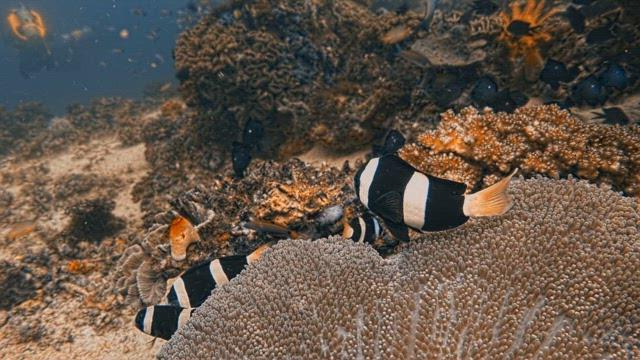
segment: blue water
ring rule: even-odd
[[[140,98],[146,86],[152,83],[174,81],[173,59],[171,53],[180,30],[178,23],[179,14],[190,14],[186,7],[187,1],[169,0],[120,1],[114,0],[29,0],[24,1],[2,0],[0,6],[3,34],[0,43],[0,105],[11,109],[24,101],[40,101],[56,114],[63,113],[69,104],[86,103],[93,98],[105,96],[118,96],[132,98]],[[53,69],[34,72],[29,79],[19,73],[19,54],[10,41],[10,32],[6,17],[10,9],[19,7],[21,3],[41,13],[49,30],[46,42],[51,49],[58,64]],[[81,28],[91,29],[78,40],[65,41],[62,35]],[[119,34],[124,28],[130,33],[125,40]]]

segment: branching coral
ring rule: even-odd
[[[526,0],[526,5],[520,5],[518,1],[513,2],[510,7],[510,13],[506,12],[499,13],[503,23],[503,29],[498,39],[504,42],[509,51],[509,56],[512,61],[522,58],[525,64],[526,75],[529,80],[534,80],[543,66],[543,59],[539,49],[541,45],[551,40],[552,37],[550,33],[540,28],[549,18],[560,13],[560,9],[554,9],[548,10],[545,14],[545,0]]]
[[[634,200],[583,181],[539,179],[512,182],[515,205],[504,217],[476,219],[456,230],[428,235],[406,245],[397,256],[383,261],[371,248],[335,238],[330,240],[281,242],[229,284],[217,289],[188,322],[164,347],[159,355],[161,359],[194,358],[434,358],[458,356],[464,358],[606,358],[632,358],[640,355],[640,308],[636,305],[640,294],[640,238],[638,208]]]
[[[611,184],[616,190],[635,195],[640,194],[640,127],[609,126],[597,123],[586,123],[554,105],[520,108],[512,114],[487,112],[481,113],[472,108],[463,109],[459,114],[449,111],[442,114],[442,120],[437,129],[421,135],[418,143],[407,146],[401,152],[401,156],[422,171],[466,182],[470,186],[476,186],[483,175],[490,175],[489,182],[499,178],[513,169],[518,168],[526,175],[537,173],[557,178],[573,174],[593,182]]]

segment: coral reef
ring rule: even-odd
[[[187,104],[197,109],[199,120],[194,124],[203,142],[228,145],[239,137],[242,128],[250,118],[261,119],[266,131],[262,155],[283,158],[300,152],[310,147],[309,136],[338,150],[354,149],[370,141],[375,133],[399,108],[406,106],[408,93],[419,74],[414,67],[394,61],[395,48],[391,43],[410,40],[418,29],[423,14],[409,11],[401,15],[391,12],[377,15],[364,4],[347,0],[314,2],[270,0],[257,0],[246,2],[236,2],[204,19],[191,29],[182,34],[177,43],[175,57],[178,77],[181,81],[181,91]]]
[[[0,298],[0,310],[7,310],[18,304],[36,296],[36,287],[33,275],[30,274],[29,268],[16,265],[6,261],[0,261],[0,285],[3,294]]]
[[[151,104],[116,98],[102,98],[94,100],[90,105],[72,105],[68,107],[67,114],[62,117],[54,117],[41,105],[37,103],[26,103],[19,106],[11,113],[0,107],[0,155],[12,153],[25,157],[34,158],[53,154],[65,149],[71,144],[86,143],[101,136],[116,131],[125,144],[132,144],[140,141],[141,137],[140,130],[143,122],[136,116]]]
[[[130,302],[142,301],[145,305],[157,303],[163,294],[166,280],[180,271],[208,259],[231,255],[249,253],[262,243],[271,239],[267,235],[240,229],[239,224],[252,218],[278,224],[309,237],[325,236],[336,230],[326,224],[316,222],[316,218],[322,219],[323,210],[334,205],[343,205],[350,213],[356,211],[351,184],[354,171],[347,165],[342,170],[312,167],[297,159],[292,159],[283,163],[259,160],[250,165],[248,175],[241,179],[234,179],[230,176],[212,175],[208,185],[198,184],[191,189],[177,195],[169,201],[170,207],[148,215],[150,224],[146,233],[135,242],[123,256],[119,265],[120,273],[117,288],[123,295],[128,293]],[[184,261],[172,260],[170,254],[170,225],[179,214],[195,226],[200,239],[189,247]]]
[[[485,358],[509,357],[520,358],[556,356],[570,358],[612,357],[631,358],[640,355],[637,339],[640,335],[639,310],[636,304],[640,291],[637,275],[640,270],[640,240],[638,208],[634,200],[585,181],[538,179],[513,182],[511,188],[515,201],[514,208],[503,217],[476,219],[456,230],[426,235],[403,246],[398,255],[384,260],[369,247],[337,238],[313,241],[299,240],[283,241],[265,253],[264,257],[228,284],[215,290],[212,295],[163,348],[159,355],[161,359],[188,358],[282,357],[325,358],[431,358],[457,354],[462,357]]]
[[[30,137],[46,128],[49,120],[52,116],[42,105],[35,103],[26,103],[18,106],[14,111],[10,112],[0,107],[0,155],[5,155],[15,150],[19,145],[19,140],[25,138]]]
[[[491,183],[518,167],[523,175],[542,174],[555,178],[565,177],[571,174],[598,183],[610,184],[615,189],[630,195],[640,195],[640,127],[609,126],[597,123],[586,123],[554,105],[519,108],[513,114],[486,112],[480,112],[472,108],[465,108],[459,114],[449,111],[441,115],[442,121],[435,130],[427,132],[420,136],[417,144],[412,144],[401,150],[401,157],[424,172],[464,182],[472,188],[477,188]],[[485,185],[479,184],[483,176]]]
[[[63,201],[69,199],[73,199],[88,193],[94,190],[102,188],[117,188],[121,186],[121,182],[116,179],[108,179],[97,175],[93,173],[73,173],[71,174],[65,175],[56,180],[54,186],[54,197],[59,201]]]
[[[81,241],[99,242],[106,237],[114,235],[123,228],[125,224],[123,220],[114,216],[112,212],[115,207],[115,201],[104,199],[94,199],[82,201],[67,209],[65,212],[70,217],[70,221],[63,235],[67,240],[67,242],[74,244]]]

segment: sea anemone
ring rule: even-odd
[[[510,6],[510,12],[503,11],[499,14],[502,21],[502,31],[498,39],[503,42],[509,51],[509,57],[513,63],[519,59],[523,59],[525,67],[525,77],[531,81],[535,80],[543,65],[542,55],[540,53],[540,46],[550,41],[552,36],[549,32],[542,29],[541,26],[551,17],[560,13],[560,9],[555,8],[550,10],[545,13],[545,0],[527,0],[525,5],[517,1],[513,2]]]
[[[367,359],[503,358],[512,359],[556,358],[573,359],[598,358],[637,358],[640,353],[637,298],[640,294],[640,257],[637,203],[608,189],[577,180],[553,180],[540,178],[511,182],[510,189],[515,202],[512,210],[502,217],[476,219],[454,231],[426,234],[402,247],[396,256],[384,260],[369,245],[343,241],[337,237],[326,240],[290,240],[280,242],[226,285],[215,289],[205,302],[163,348],[158,357],[162,359],[242,358]]]

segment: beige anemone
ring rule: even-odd
[[[283,241],[228,285],[218,289],[162,350],[158,357],[165,359],[240,358],[262,359],[287,358],[405,359],[446,358],[638,358],[640,354],[640,240],[638,208],[634,200],[583,181],[537,179],[513,181],[510,189],[516,201],[513,209],[503,217],[476,219],[453,231],[428,234],[408,244],[394,257],[384,260],[370,247],[335,238],[315,241]]]

